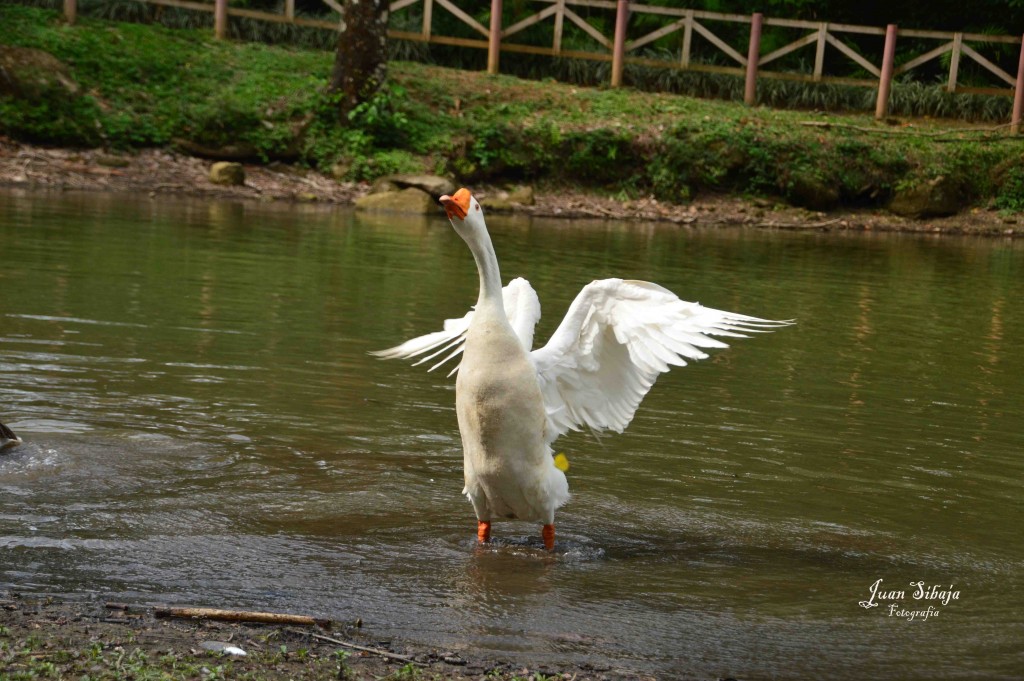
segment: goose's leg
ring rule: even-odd
[[[553,523],[549,523],[544,525],[542,529],[542,536],[546,550],[551,551],[554,549],[555,532],[555,527]]]
[[[480,544],[486,543],[490,540],[491,520],[491,511],[485,495],[481,489],[475,485],[470,485],[471,481],[467,473],[467,484],[463,491],[469,499],[474,509],[475,514],[478,520],[478,526],[477,537]],[[467,458],[467,467],[469,466]]]

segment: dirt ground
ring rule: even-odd
[[[346,206],[369,191],[369,185],[336,181],[319,173],[283,164],[245,165],[246,179],[244,186],[224,186],[209,182],[210,161],[164,150],[146,150],[131,154],[89,150],[54,149],[23,144],[0,136],[0,186],[30,189],[124,192],[267,201],[314,202]],[[516,207],[516,212],[537,216],[571,218],[601,218],[668,222],[699,227],[738,225],[775,229],[831,231],[885,231],[981,235],[1008,237],[1024,235],[1024,217],[975,208],[951,217],[922,220],[900,218],[882,210],[850,210],[822,213],[793,207],[771,200],[724,196],[701,196],[688,205],[663,203],[651,198],[623,201],[589,193],[537,188],[535,206]],[[473,187],[479,197],[498,189],[494,187]]]
[[[508,680],[574,679],[580,681],[647,678],[621,670],[587,667],[526,669],[508,661],[415,647],[376,639],[355,623],[330,623],[331,627],[223,622],[209,620],[156,617],[154,607],[96,601],[59,601],[0,592],[0,679],[58,678],[119,679],[383,679]],[[244,656],[221,650],[228,645],[246,652]]]

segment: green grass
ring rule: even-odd
[[[84,94],[76,98],[54,97],[30,104],[0,97],[0,133],[38,143],[123,149],[170,146],[234,147],[246,150],[255,160],[285,159],[325,170],[342,165],[349,179],[366,180],[392,172],[422,171],[448,173],[467,183],[525,181],[592,190],[620,197],[649,195],[681,202],[707,191],[777,196],[799,205],[883,205],[897,187],[911,186],[941,175],[954,178],[972,200],[1015,211],[1024,207],[1024,165],[1019,142],[1007,135],[964,127],[940,138],[905,133],[936,133],[935,121],[913,121],[913,127],[893,128],[862,115],[825,115],[629,89],[590,88],[546,80],[526,80],[407,62],[391,62],[388,86],[341,124],[326,89],[333,60],[333,52],[214,40],[209,29],[170,29],[159,25],[119,23],[85,17],[74,26],[65,25],[56,11],[15,5],[0,6],[0,43],[46,50],[68,65]]]

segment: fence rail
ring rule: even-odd
[[[885,28],[765,17],[759,13],[743,15],[650,5],[626,0],[531,0],[536,10],[503,27],[502,0],[491,0],[487,27],[451,0],[394,0],[389,4],[391,15],[418,7],[422,15],[420,31],[388,30],[391,39],[483,49],[488,51],[488,72],[499,73],[501,53],[521,53],[611,62],[611,86],[621,86],[624,64],[699,72],[731,74],[745,79],[744,99],[749,105],[755,103],[757,78],[840,84],[877,88],[875,117],[882,118],[887,114],[892,78],[948,56],[946,91],[1014,97],[1010,132],[1019,133],[1024,105],[1024,37],[903,29],[891,24]],[[296,17],[294,0],[285,0],[283,14],[231,7],[228,0],[138,0],[143,3],[213,13],[215,36],[225,38],[229,16],[336,30],[339,22]],[[978,51],[987,45],[1022,45],[1016,73],[1012,74]],[[680,57],[677,61],[630,55],[640,48],[669,38],[678,33]],[[814,65],[811,73],[761,68],[799,51],[814,49]],[[761,55],[761,38],[765,27],[807,31],[803,36]],[[899,64],[894,63],[897,38],[939,42],[937,46]],[[1003,87],[964,86],[959,82],[961,67],[969,59]],[[553,25],[551,46],[513,41],[531,27],[550,21]],[[473,37],[440,35],[433,28],[438,12],[450,13]],[[827,75],[825,59],[836,54],[870,77]],[[842,37],[848,35],[877,36],[884,41],[880,54],[863,54]],[[694,39],[703,40],[718,51],[727,65],[700,62],[694,58]],[[629,38],[630,16],[656,17],[665,23],[647,33]],[[584,16],[582,9],[614,12],[613,32],[610,36]],[[735,45],[720,34],[731,25],[746,25],[747,45]],[[595,47],[583,50],[562,48],[569,30]],[[65,16],[74,23],[78,0],[64,0]],[[337,0],[321,0],[339,16],[342,10]]]

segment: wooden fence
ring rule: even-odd
[[[503,27],[502,0],[490,0],[490,26],[485,26],[451,0],[391,0],[391,16],[418,6],[422,17],[420,32],[389,30],[388,36],[395,39],[487,49],[489,73],[499,73],[500,53],[525,53],[611,62],[611,87],[621,86],[624,64],[734,75],[745,78],[744,100],[749,104],[755,103],[757,78],[767,78],[841,84],[877,88],[875,117],[886,116],[893,77],[949,55],[947,91],[1014,97],[1010,131],[1019,132],[1024,105],[1024,37],[900,29],[891,23],[887,28],[770,18],[760,14],[738,15],[650,5],[624,0],[532,0],[539,10]],[[145,3],[213,13],[215,36],[225,38],[228,15],[267,21],[336,30],[337,22],[296,17],[294,0],[285,0],[284,14],[230,7],[227,0],[138,0]],[[676,34],[681,43],[678,62],[629,55],[637,49]],[[767,70],[762,67],[802,49],[814,49],[814,64],[812,73]],[[1011,74],[978,51],[986,46],[1002,44],[1021,45],[1016,74]],[[965,87],[958,82],[960,67],[967,58],[1004,85],[1000,87]],[[761,38],[764,27],[775,27],[805,32],[800,38],[761,55]],[[900,64],[894,63],[897,38],[937,41],[939,45]],[[842,77],[825,75],[826,53],[836,53],[872,77]],[[532,26],[551,20],[554,34],[550,46],[508,40]],[[469,37],[439,35],[432,29],[437,11],[447,12],[468,28]],[[728,65],[702,63],[692,59],[694,38],[706,40],[723,55]],[[882,41],[881,54],[864,56],[841,37],[845,35],[878,36]],[[630,40],[628,30],[631,15],[647,15],[663,22],[659,28]],[[580,14],[580,10],[614,12],[613,35],[606,34]],[[562,47],[567,28],[575,28],[596,47],[591,50],[569,50]],[[724,26],[746,25],[747,45],[734,46],[720,36]],[[65,16],[73,24],[78,0],[64,0]],[[342,13],[338,0],[321,0],[336,13]]]

